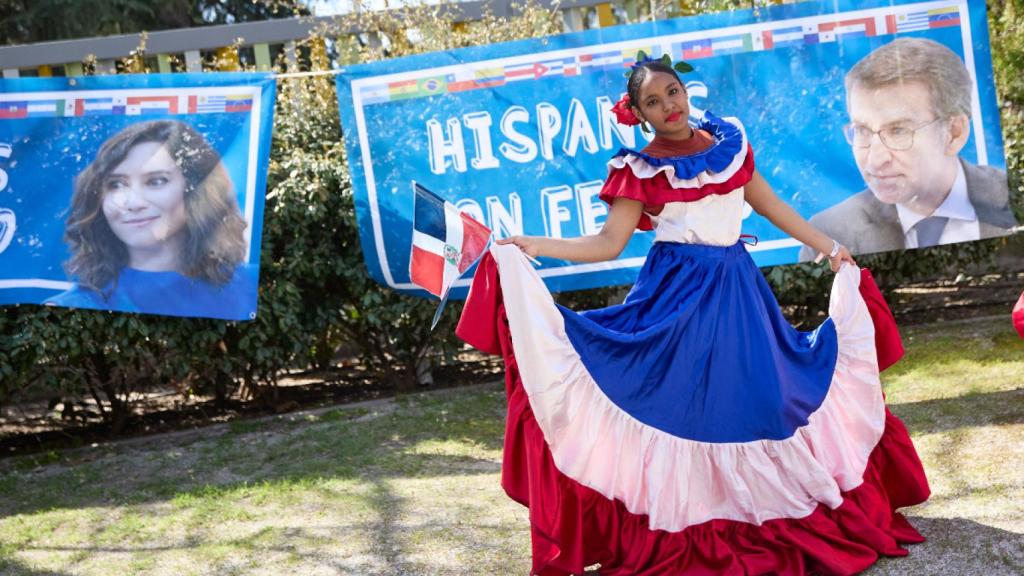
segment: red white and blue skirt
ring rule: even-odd
[[[885,407],[878,372],[902,353],[892,316],[867,272],[845,265],[833,282],[828,320],[812,332],[797,331],[785,320],[769,287],[742,244],[722,247],[656,241],[633,289],[621,305],[578,313],[556,305],[537,273],[514,245],[493,246],[480,265],[456,332],[476,348],[505,357],[508,406],[501,485],[511,498],[529,507],[534,575],[580,574],[597,563],[601,576],[695,574],[856,574],[881,556],[902,556],[908,552],[900,545],[924,539],[895,509],[925,501],[929,492],[924,472],[904,426]]]

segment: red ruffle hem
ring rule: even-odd
[[[534,574],[541,576],[581,574],[586,566],[600,563],[600,576],[618,576],[798,574],[817,573],[832,575],[854,574],[867,568],[881,556],[905,556],[908,552],[900,545],[923,542],[923,538],[896,509],[925,501],[930,494],[924,471],[904,424],[886,410],[886,427],[868,462],[861,485],[843,494],[843,503],[834,510],[822,505],[803,518],[769,520],[760,525],[730,520],[713,520],[675,532],[649,529],[646,516],[629,513],[621,502],[610,499],[559,472],[532,411],[518,373],[495,263],[488,253],[480,263],[456,333],[461,339],[485,352],[502,355],[506,364],[506,389],[508,405],[501,483],[508,496],[529,508]],[[860,289],[874,320],[880,368],[885,369],[904,353],[895,323],[868,270],[863,271]]]

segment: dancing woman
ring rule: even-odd
[[[612,158],[601,197],[612,205],[601,233],[574,239],[515,236],[498,242],[480,264],[457,333],[477,348],[504,355],[509,405],[501,483],[508,495],[529,507],[535,575],[579,574],[598,563],[601,576],[692,574],[852,574],[867,568],[881,555],[906,555],[901,545],[924,540],[895,509],[927,499],[927,480],[905,428],[884,406],[878,372],[900,353],[893,320],[867,272],[859,270],[847,250],[814,228],[777,197],[755,168],[752,148],[739,120],[706,114],[691,127],[686,89],[667,57],[652,59],[641,54],[629,77],[626,96],[615,108],[621,122],[649,124],[656,137],[644,150],[623,149]],[[826,255],[835,274],[828,319],[812,332],[799,332],[786,322],[769,287],[739,238],[744,201],[788,234]],[[616,258],[636,228],[655,230],[655,241],[636,283],[622,304],[581,313],[557,305],[524,254],[587,262]]]

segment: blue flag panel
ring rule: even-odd
[[[25,303],[249,321],[256,313],[260,241],[275,93],[273,78],[266,74],[157,74],[95,77],[0,79],[0,304]]]

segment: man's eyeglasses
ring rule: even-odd
[[[931,121],[915,128],[910,128],[899,126],[886,127],[876,131],[859,124],[848,124],[843,127],[843,133],[848,143],[857,148],[869,148],[874,136],[878,134],[880,142],[892,151],[902,151],[910,149],[913,145],[916,132],[934,124],[942,118],[936,118]]]

